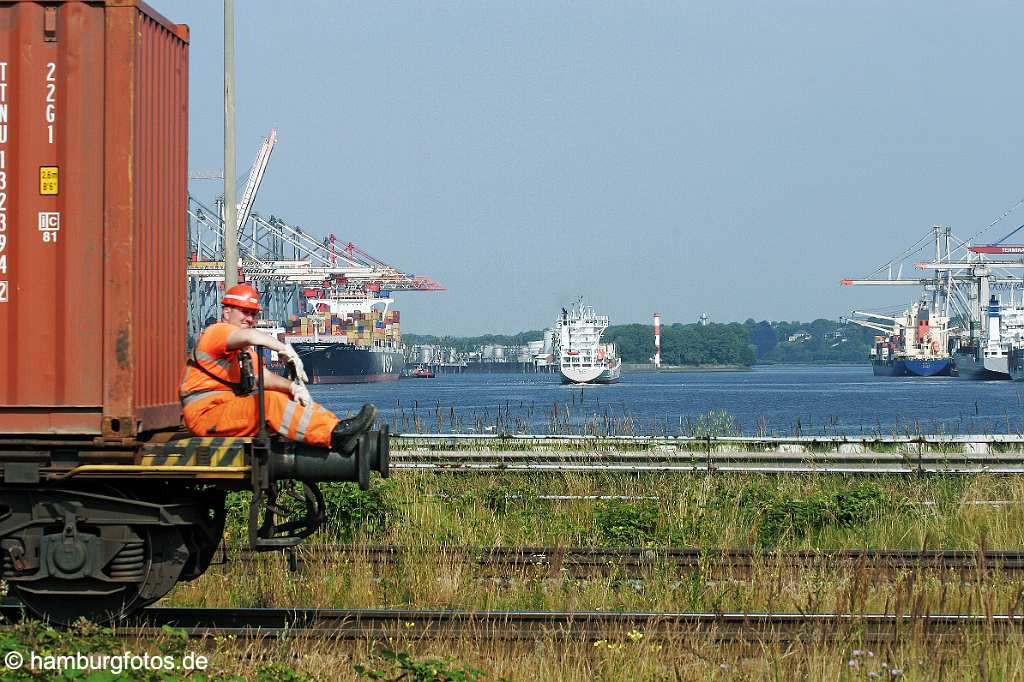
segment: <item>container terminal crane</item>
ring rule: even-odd
[[[333,233],[321,240],[277,217],[265,218],[251,210],[276,140],[276,131],[271,131],[259,150],[238,205],[239,279],[253,282],[261,292],[270,327],[264,329],[296,347],[313,383],[358,383],[398,379],[404,367],[404,352],[401,340],[399,311],[392,309],[394,291],[442,291],[444,287],[428,276],[407,274],[366,252],[354,243],[338,239]],[[190,195],[188,202],[189,261],[187,265],[189,296],[189,333],[193,338],[217,312],[224,282],[222,201],[211,208]]]
[[[966,378],[1012,378],[1011,365],[1017,366],[1016,375],[1024,380],[1024,299],[1018,299],[1018,288],[1024,296],[1024,281],[1018,271],[1024,267],[1024,260],[991,260],[992,255],[1024,255],[1024,245],[1001,243],[1024,227],[1018,228],[992,245],[975,245],[952,236],[949,226],[933,226],[931,236],[935,245],[935,256],[932,260],[916,263],[914,268],[933,271],[932,277],[902,278],[902,265],[893,277],[894,259],[864,279],[843,279],[842,285],[921,286],[925,291],[922,300],[929,318],[946,325],[946,348],[938,348],[938,354],[950,353],[957,373]],[[891,371],[877,371],[880,364],[894,365],[905,358],[899,324],[877,339],[871,357],[877,374],[899,373],[897,368],[890,367]],[[1020,205],[1024,204],[1024,199],[984,229],[989,229]],[[923,238],[898,258],[904,258],[924,243]],[[888,268],[888,278],[875,278]],[[849,320],[867,327],[863,320]],[[868,313],[867,317],[882,318],[878,315]],[[955,321],[958,326],[947,326]]]

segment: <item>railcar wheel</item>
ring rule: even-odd
[[[96,591],[84,597],[85,591],[94,590],[96,586],[83,582],[76,584],[72,581],[64,581],[57,579],[47,579],[35,584],[30,588],[11,586],[11,595],[20,601],[32,614],[45,622],[62,627],[70,625],[81,618],[100,624],[107,624],[123,618],[137,598],[140,586],[132,584],[105,594],[101,591]]]
[[[0,576],[6,580],[11,593],[36,615],[56,625],[67,625],[81,618],[104,624],[123,618],[165,595],[181,579],[192,579],[204,572],[212,555],[210,535],[223,526],[223,511],[216,506],[224,495],[210,496],[194,490],[163,486],[144,487],[127,493],[109,486],[95,487],[15,489],[3,490],[8,511],[0,520]]]
[[[29,583],[11,583],[11,593],[23,603],[28,610],[43,620],[58,626],[67,626],[82,618],[100,624],[106,624],[120,620],[162,596],[173,586],[184,564],[184,557],[175,551],[170,558],[160,547],[184,548],[181,532],[176,529],[140,529],[137,533],[126,527],[125,531],[136,535],[139,539],[126,543],[103,570],[111,582],[90,578],[67,579],[51,577]],[[87,562],[87,551],[73,546],[66,548],[55,548],[48,558],[56,570],[71,573],[78,571]]]

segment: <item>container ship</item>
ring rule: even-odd
[[[570,310],[563,308],[557,321],[555,337],[558,345],[559,366],[563,383],[589,383],[610,384],[618,381],[621,373],[621,361],[616,352],[614,345],[600,343],[600,337],[609,324],[609,317],[601,315],[596,315],[592,306],[584,305],[581,298]]]
[[[312,311],[305,315],[290,317],[279,334],[279,338],[293,346],[302,360],[312,384],[364,383],[398,380],[405,368],[404,351],[401,340],[399,310],[388,310],[393,298],[364,296],[353,298],[308,298],[308,304]]]
[[[875,337],[875,343],[869,351],[874,376],[917,376],[921,377],[948,376],[955,372],[957,366],[950,351],[950,333],[955,330],[949,327],[949,318],[939,314],[924,302],[916,302],[898,317],[858,311],[853,314],[872,319],[849,318],[851,322],[885,333]],[[884,325],[873,320],[885,320],[890,324]]]

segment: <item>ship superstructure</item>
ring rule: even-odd
[[[621,361],[616,352],[614,345],[601,343],[601,336],[609,324],[609,316],[596,314],[593,307],[585,304],[580,299],[569,309],[563,308],[555,326],[555,338],[557,342],[557,355],[563,383],[614,383],[619,380],[621,372]]]

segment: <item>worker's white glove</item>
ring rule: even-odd
[[[290,344],[285,344],[285,350],[281,351],[277,353],[293,366],[297,380],[303,383],[308,383],[308,377],[305,372],[302,362],[294,348]]]
[[[313,402],[308,388],[303,384],[295,380],[291,385],[291,390],[293,398],[303,407],[307,407]]]

